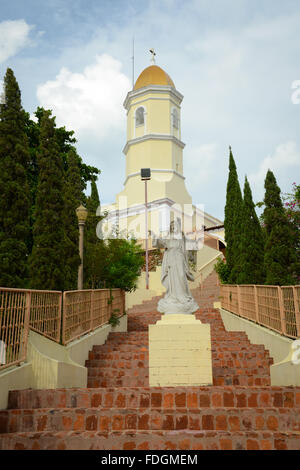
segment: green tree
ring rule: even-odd
[[[284,209],[276,179],[272,171],[268,170],[265,180],[265,190],[263,219],[266,235],[264,260],[266,275],[266,285],[286,285],[295,284],[297,280],[296,275],[297,257],[294,242],[294,235],[293,228]]]
[[[86,204],[86,196],[84,192],[88,182],[97,177],[100,172],[97,168],[87,165],[83,162],[74,145],[77,141],[74,137],[74,131],[67,131],[64,126],[58,128],[54,125],[54,131],[57,151],[61,160],[64,175],[65,183],[63,187],[64,207],[64,242],[65,258],[64,289],[68,290],[77,288],[77,280],[78,264],[80,260],[78,249],[78,224],[75,211],[80,203]],[[30,161],[28,169],[28,177],[30,184],[32,204],[30,222],[31,229],[30,244],[30,252],[32,251],[33,241],[33,228],[35,224],[35,206],[39,176],[39,172],[38,155],[40,147],[41,130],[42,120],[46,110],[40,107],[38,107],[35,113],[36,121],[31,120],[29,113],[25,113],[25,129],[29,141]]]
[[[66,172],[68,168],[68,155],[70,151],[72,151],[77,160],[80,172],[82,196],[85,202],[85,196],[83,192],[87,188],[87,183],[97,177],[100,172],[100,170],[92,166],[86,165],[78,154],[74,145],[77,141],[74,137],[74,131],[68,131],[63,127],[55,128],[56,141],[58,146],[58,150],[63,163],[63,168]],[[31,185],[31,190],[33,195],[32,199],[34,202],[38,181],[38,176],[39,170],[37,160],[37,153],[39,150],[39,145],[42,116],[46,110],[40,107],[39,106],[34,114],[36,115],[37,121],[31,120],[29,113],[25,113],[25,128],[29,141],[30,158],[29,173],[29,178]]]
[[[237,277],[237,284],[263,284],[265,279],[264,266],[264,239],[262,229],[255,211],[255,206],[253,202],[251,189],[247,177],[245,176],[243,213],[241,231],[241,236],[239,250],[239,257],[237,261],[238,272]]]
[[[96,228],[98,223],[105,216],[99,216],[95,215],[96,209],[99,205],[98,193],[96,189],[96,185],[92,183],[92,191],[87,205],[90,211],[87,222],[87,229],[85,235],[86,240],[85,245],[84,270],[84,284],[85,288],[120,288],[126,291],[133,291],[136,287],[138,278],[144,265],[144,252],[134,239],[121,238],[117,230],[112,233],[110,239],[106,240],[99,239],[96,233]]]
[[[40,289],[59,290],[63,290],[64,286],[64,272],[65,255],[64,232],[65,228],[64,215],[64,199],[63,195],[64,175],[63,163],[59,153],[59,148],[56,137],[55,128],[55,118],[51,117],[51,111],[44,111],[41,118],[40,129],[40,139],[39,150],[37,154],[37,161],[39,170],[38,177],[38,182],[36,194],[35,211],[33,233],[33,247],[30,259],[30,284],[32,288]]]
[[[87,198],[86,207],[88,211],[88,215],[86,223],[86,230],[87,234],[86,238],[90,243],[94,242],[95,243],[98,239],[96,232],[96,228],[100,217],[96,214],[98,209],[100,205],[100,200],[96,183],[96,178],[93,178],[91,182],[91,195]]]
[[[288,218],[293,228],[295,240],[295,249],[297,253],[298,261],[300,257],[299,255],[300,247],[300,185],[298,185],[294,182],[292,186],[292,192],[285,194],[283,198],[284,202],[284,207]]]
[[[237,174],[236,165],[233,156],[231,147],[230,146],[229,163],[229,173],[227,185],[225,213],[224,223],[226,247],[226,276],[229,283],[236,283],[238,273],[237,262],[239,255],[239,247],[241,235],[241,227],[243,204],[243,200]]]
[[[138,278],[144,265],[144,253],[143,251],[135,239],[112,238],[108,240],[106,248],[107,249],[106,264],[107,268],[105,274],[105,286],[111,288],[120,288],[126,291],[132,291],[136,289]]]
[[[65,175],[64,198],[64,213],[63,217],[64,223],[64,290],[71,290],[77,288],[78,268],[81,262],[79,252],[79,235],[78,222],[76,214],[76,208],[81,204],[82,198],[82,184],[80,172],[77,156],[74,150],[72,149],[68,151],[67,160],[68,167]]]
[[[25,131],[25,114],[21,104],[21,93],[13,71],[8,68],[4,79],[4,89],[3,102],[0,106],[0,223],[0,285],[8,287],[26,287],[28,274],[27,266],[30,226],[29,222],[30,200],[30,193],[27,175],[29,160],[28,142]]]
[[[91,289],[105,288],[107,287],[106,283],[108,266],[107,259],[108,261],[108,251],[106,246],[103,240],[98,240],[95,244],[90,243],[85,245],[84,270],[84,288]]]
[[[226,284],[229,283],[229,275],[228,266],[225,260],[220,258],[219,258],[214,267],[214,268],[217,273],[222,284]]]
[[[105,256],[105,248],[102,240],[98,239],[96,231],[98,222],[101,220],[101,217],[97,216],[96,212],[100,205],[100,201],[96,182],[96,178],[93,178],[91,182],[91,195],[87,198],[86,207],[88,211],[88,214],[85,226],[84,245],[84,284],[85,288],[100,288],[104,273],[104,267],[103,256]]]

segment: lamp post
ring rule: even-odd
[[[78,290],[82,290],[83,288],[83,259],[84,227],[88,213],[87,209],[82,205],[80,205],[76,210],[76,214],[78,219],[79,229],[79,252],[81,260],[81,263],[78,268]]]
[[[147,185],[147,181],[151,179],[151,169],[149,168],[142,168],[141,171],[141,180],[145,182],[145,243],[146,265],[146,289],[149,289],[149,278],[148,259],[148,204]]]

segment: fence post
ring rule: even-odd
[[[65,339],[66,321],[66,307],[65,309],[66,303],[66,292],[63,292],[62,299],[62,324],[61,341],[64,346],[65,344]]]
[[[123,315],[125,314],[126,308],[126,294],[125,290],[121,290],[121,291],[123,298]]]
[[[282,290],[280,286],[277,286],[278,293],[279,307],[280,311],[281,329],[283,334],[286,335],[286,326],[284,312],[284,305],[283,301]]]
[[[24,331],[22,339],[22,355],[24,359],[26,359],[27,351],[28,339],[29,331],[30,317],[31,297],[31,291],[28,291],[26,294],[25,319],[24,317]]]
[[[57,338],[56,338],[58,343],[61,342],[62,337],[61,339],[62,321],[62,303],[63,293],[61,292],[59,296],[59,314],[58,327]]]
[[[91,294],[91,304],[90,308],[91,320],[90,327],[92,331],[94,327],[94,314],[93,316],[94,310],[94,289],[92,289]]]
[[[256,322],[259,323],[259,319],[258,306],[258,301],[257,286],[254,285],[254,294],[255,306],[255,310]]]
[[[292,285],[293,290],[294,304],[296,321],[297,335],[297,337],[300,337],[300,320],[299,303],[296,288],[293,286]]]
[[[242,316],[241,313],[241,306],[240,291],[240,286],[238,285],[236,285],[237,289],[237,299],[238,307],[237,311],[238,309],[237,314],[241,316]]]

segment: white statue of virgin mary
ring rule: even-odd
[[[162,313],[169,314],[193,314],[199,307],[192,296],[188,284],[188,280],[194,281],[194,278],[189,268],[185,246],[185,239],[178,221],[172,221],[170,225],[170,229],[166,238],[156,238],[152,231],[152,245],[161,248],[165,248],[165,251],[162,264],[162,268],[161,281],[166,290],[165,296],[158,303],[157,310]]]

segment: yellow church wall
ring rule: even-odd
[[[155,100],[149,100],[148,104],[149,112],[147,115],[147,129],[148,133],[161,133],[170,134],[171,131],[170,126],[170,105],[169,101]]]
[[[140,125],[135,127],[135,135],[131,137],[134,138],[136,138],[144,136],[146,132],[145,131],[145,125]]]
[[[186,189],[184,180],[180,177],[175,174],[173,174],[173,176],[172,180],[166,183],[166,193],[170,199],[176,201],[176,203],[185,204],[192,204],[192,199]],[[182,209],[184,209],[183,206]]]
[[[147,184],[148,192],[148,202],[158,200],[167,197],[170,199],[182,204],[191,204],[192,200],[186,189],[183,179],[174,173],[157,172],[153,172],[151,179]],[[144,204],[145,200],[145,183],[142,181],[139,174],[129,178],[123,191],[117,195],[117,205],[119,205],[120,197],[126,197],[128,208],[136,204]],[[121,204],[125,204],[123,200]]]
[[[126,176],[136,172],[140,172],[141,167],[146,168],[151,168],[168,169],[172,168],[172,146],[174,145],[171,141],[165,140],[154,140],[150,139],[144,141],[135,143],[129,147],[126,157],[126,168],[127,172]]]
[[[178,172],[183,175],[183,161],[182,150],[179,146],[175,145],[173,145],[172,150],[172,168]]]
[[[145,204],[145,183],[140,179],[140,175],[130,177],[128,180],[125,189],[117,195],[117,204],[119,201],[120,196],[127,198],[127,206],[130,207],[137,204]],[[150,185],[148,181],[148,201],[152,201],[161,197],[166,193],[160,182],[152,180]]]

